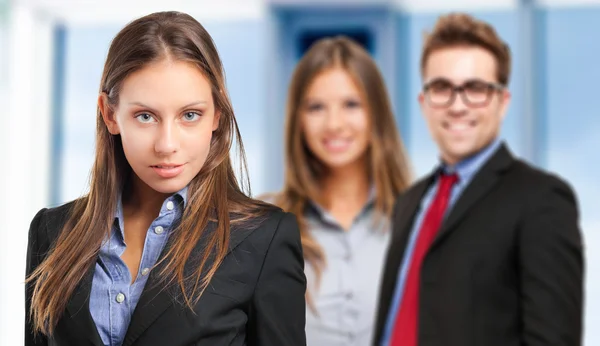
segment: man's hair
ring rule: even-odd
[[[499,37],[495,29],[489,24],[464,13],[451,13],[446,15],[439,17],[432,31],[426,35],[421,58],[421,73],[423,74],[429,56],[434,52],[441,49],[456,47],[476,47],[483,48],[494,56],[497,64],[497,82],[505,86],[508,86],[511,69],[511,55],[509,46]]]

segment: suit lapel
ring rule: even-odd
[[[123,346],[131,346],[153,322],[182,295],[179,285],[176,283],[165,288],[158,275],[164,266],[163,262],[155,268],[152,271],[133,314],[123,342]],[[210,237],[216,230],[216,222],[209,222],[206,229],[190,255],[190,259],[186,265],[184,272],[186,277],[192,274],[195,268],[193,259],[202,257]],[[231,235],[229,244],[228,253],[237,247],[255,228],[245,227],[231,227]],[[205,264],[204,269],[207,270],[213,265],[214,258],[210,255]],[[163,258],[172,244],[170,238],[162,252],[160,258]]]
[[[514,159],[504,144],[502,144],[495,153],[473,178],[473,179],[461,194],[442,225],[431,247],[431,249],[441,242],[459,222],[467,215],[469,210],[497,184],[500,179],[501,174],[510,166]]]
[[[157,275],[163,267],[162,264],[153,269],[137,304],[129,324],[123,343],[123,345],[131,345],[149,326],[164,311],[173,303],[174,287],[165,288],[161,286]]]
[[[396,276],[407,245],[415,218],[421,206],[421,201],[432,181],[433,175],[419,183],[407,198],[407,202],[405,206],[400,206],[400,210],[396,210],[396,215],[394,215],[393,234],[392,246],[390,250],[390,257],[391,265],[386,275],[390,277],[395,286]],[[393,286],[391,290],[393,293]]]
[[[98,331],[90,312],[89,305],[89,300],[95,267],[96,260],[88,270],[74,291],[73,295],[68,302],[66,308],[70,322],[77,324],[73,330],[77,331],[77,335],[82,336],[90,341],[93,345],[100,346],[104,345]],[[82,342],[82,344],[87,344],[87,342]]]
[[[398,277],[400,267],[410,235],[414,219],[419,210],[422,198],[430,185],[434,176],[432,175],[417,184],[405,197],[406,202],[398,206],[393,217],[393,233],[391,245],[388,251],[381,288],[381,293],[378,316],[377,339],[381,338],[393,298]]]
[[[407,204],[403,209],[397,211],[398,215],[394,216],[394,232],[396,232],[396,240],[400,242],[398,250],[404,249],[408,240],[414,221],[414,219],[420,208],[422,199],[431,183],[433,179],[432,175],[419,183],[415,188],[408,199]]]

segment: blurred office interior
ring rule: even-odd
[[[501,133],[515,154],[542,168],[558,173],[569,181],[577,192],[586,247],[586,278],[585,345],[600,345],[600,300],[600,211],[595,203],[600,203],[600,120],[598,84],[600,80],[600,48],[597,37],[600,32],[600,0],[594,0],[245,0],[146,0],[0,0],[0,162],[4,165],[0,172],[0,218],[4,223],[0,233],[0,345],[22,345],[24,311],[23,280],[28,226],[33,215],[42,207],[57,205],[84,194],[94,152],[95,110],[99,81],[110,41],[123,25],[135,18],[155,11],[178,10],[191,14],[205,26],[215,41],[224,63],[228,86],[246,149],[253,196],[280,189],[283,179],[283,126],[286,91],[291,72],[297,60],[313,41],[326,36],[341,34],[354,38],[369,50],[383,72],[392,98],[398,124],[418,177],[428,173],[437,164],[437,152],[420,113],[416,97],[420,89],[419,60],[423,35],[434,23],[438,15],[451,11],[466,11],[493,24],[510,46],[513,54],[513,68],[510,87],[513,99]]]

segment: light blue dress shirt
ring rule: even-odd
[[[142,293],[152,268],[156,263],[162,251],[173,228],[180,219],[187,200],[187,186],[164,201],[158,216],[151,224],[146,235],[145,242],[138,273],[134,283],[127,266],[121,258],[126,248],[124,237],[124,223],[122,202],[119,198],[114,224],[109,238],[102,244],[93,277],[89,306],[91,314],[103,343],[108,346],[121,346],[125,336],[133,313]]]
[[[390,341],[396,317],[402,298],[408,270],[419,231],[424,220],[425,214],[433,200],[437,191],[440,179],[436,178],[432,186],[428,189],[421,202],[420,208],[415,218],[411,231],[408,245],[404,254],[393,297],[392,304],[389,311],[383,337],[381,343],[382,346],[388,345]],[[471,181],[474,176],[479,170],[499,148],[501,144],[500,139],[496,139],[481,151],[473,156],[453,166],[448,166],[442,165],[443,171],[450,174],[455,173],[458,175],[458,182],[453,186],[448,207],[446,211],[446,216],[461,194]]]

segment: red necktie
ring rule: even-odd
[[[450,175],[442,174],[437,192],[435,198],[428,209],[419,232],[418,237],[413,252],[401,302],[395,321],[390,346],[417,346],[420,274],[422,261],[425,256],[439,229],[447,207],[450,195],[451,188],[457,180],[456,174]]]

